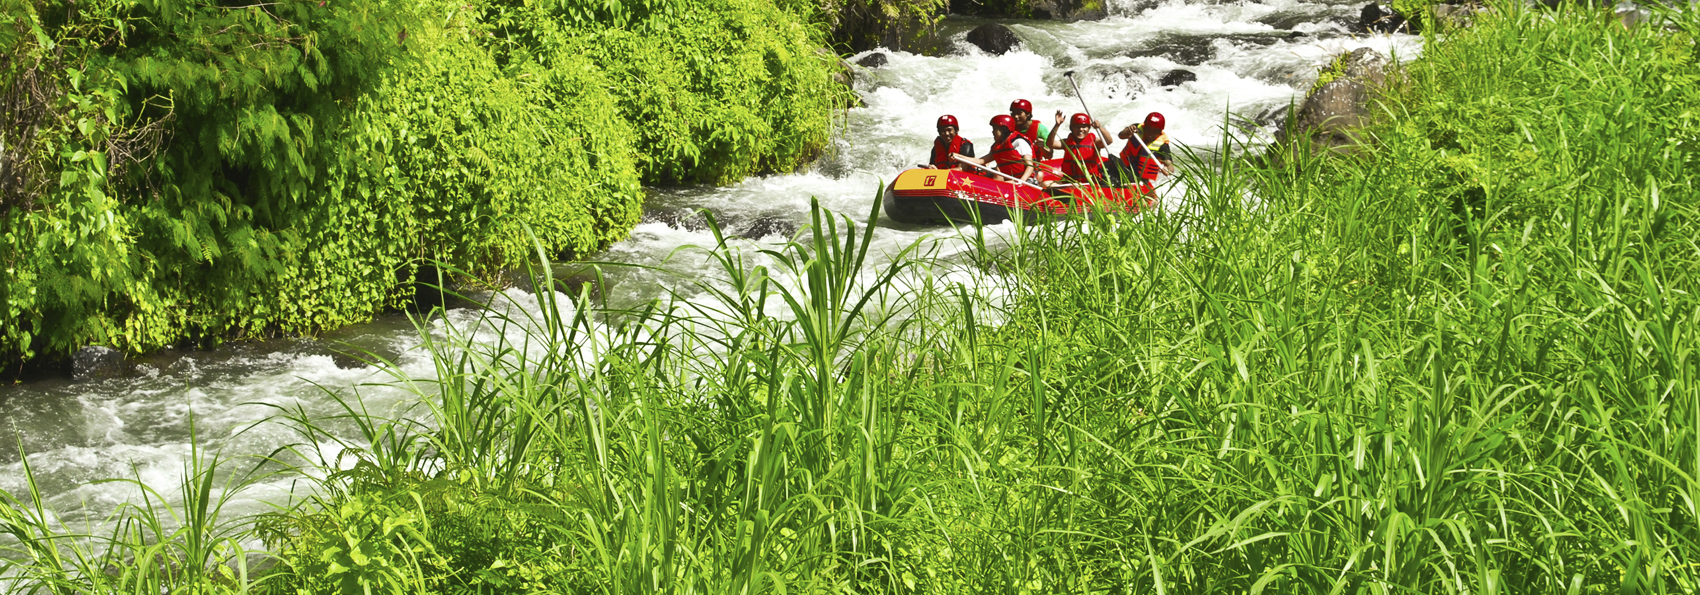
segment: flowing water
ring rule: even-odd
[[[936,117],[953,113],[963,124],[963,134],[983,149],[991,141],[987,121],[1017,98],[1029,99],[1046,125],[1057,109],[1069,115],[1081,109],[1063,72],[1071,70],[1093,114],[1115,131],[1154,110],[1165,113],[1171,138],[1198,149],[1216,148],[1225,134],[1266,143],[1290,102],[1297,102],[1332,55],[1367,46],[1407,59],[1421,49],[1418,37],[1354,34],[1346,32],[1360,5],[1292,0],[1231,2],[1112,2],[1112,17],[1096,22],[1005,21],[1025,41],[1022,50],[990,57],[962,41],[968,29],[988,21],[951,18],[942,23],[940,35],[951,49],[936,57],[884,50],[889,62],[880,68],[856,68],[855,86],[865,105],[847,110],[845,128],[819,163],[802,172],[749,179],[735,186],[671,188],[652,191],[644,222],[597,260],[671,268],[676,275],[637,269],[611,271],[608,299],[630,303],[686,286],[709,266],[705,257],[680,247],[713,245],[713,237],[693,210],[708,208],[739,245],[782,242],[808,222],[811,196],[824,207],[862,221],[885,180],[927,158]],[[229,460],[267,454],[296,437],[279,423],[256,423],[284,407],[328,414],[336,409],[323,391],[391,380],[387,373],[336,353],[358,348],[394,360],[407,375],[428,376],[432,369],[413,324],[398,315],[332,332],[321,338],[232,344],[212,351],[165,352],[138,359],[134,376],[90,381],[51,378],[0,388],[0,426],[14,432],[51,507],[66,521],[96,523],[139,492],[133,484],[97,481],[110,478],[134,479],[167,494],[175,492],[195,442]],[[963,249],[953,228],[908,226],[881,219],[868,266],[877,269],[898,249],[919,241],[946,260]],[[261,511],[288,498],[292,479],[277,475],[241,493],[227,515]],[[0,488],[22,495],[26,489],[20,457],[10,445],[0,449]],[[967,270],[942,269],[933,273],[986,290],[992,285]],[[365,391],[374,408],[400,406],[406,398],[397,391]],[[1158,86],[1162,76],[1177,69],[1192,71],[1197,80],[1174,86]],[[535,303],[516,289],[504,293],[520,309]],[[477,320],[478,312],[460,309],[449,314],[449,322]],[[1182,189],[1172,185],[1162,192],[1171,201]]]

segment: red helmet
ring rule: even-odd
[[[960,128],[957,119],[952,115],[943,115],[937,121],[937,127],[945,127],[947,126]]]
[[[1028,100],[1022,99],[1017,99],[1010,104],[1010,111],[1016,111],[1018,110],[1027,112],[1030,116],[1033,112],[1032,105]]]
[[[1012,117],[1008,115],[1001,114],[993,117],[990,121],[990,125],[994,128],[1002,127],[1004,129],[1013,131],[1015,127],[1014,121]]]
[[[1165,127],[1165,118],[1160,112],[1150,112],[1145,120],[1143,127],[1157,131],[1162,131]]]
[[[1071,124],[1076,124],[1090,126],[1091,124],[1091,119],[1086,113],[1075,113],[1071,119]]]

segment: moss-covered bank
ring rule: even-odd
[[[725,182],[757,171],[793,169],[824,144],[844,89],[830,81],[835,59],[815,51],[827,43],[812,4],[765,0],[656,0],[595,3],[502,1],[228,2],[210,4],[157,0],[2,0],[0,37],[0,361],[61,356],[83,345],[100,344],[137,352],[186,341],[307,333],[360,320],[409,300],[415,268],[435,258],[482,278],[529,255],[526,225],[555,256],[585,255],[623,236],[641,214],[640,183]]]

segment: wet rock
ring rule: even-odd
[[[1327,20],[1327,14],[1305,11],[1278,11],[1257,19],[1255,22],[1266,24],[1275,29],[1284,31],[1290,30],[1299,25]]]
[[[879,68],[888,64],[889,60],[888,55],[882,52],[874,52],[858,60],[856,64],[866,68]]]
[[[992,55],[1002,55],[1019,47],[1021,42],[1014,32],[1004,25],[993,23],[989,23],[975,28],[967,34],[967,41]]]
[[[832,74],[833,81],[838,84],[847,88],[854,88],[854,80],[849,63],[840,61],[840,68],[834,70]]]
[[[1402,32],[1415,32],[1414,23],[1409,22],[1390,7],[1373,2],[1362,7],[1355,29],[1361,32],[1379,32],[1383,33]]]
[[[1194,72],[1182,69],[1177,69],[1164,74],[1159,81],[1159,85],[1164,87],[1175,86],[1188,82],[1196,81],[1198,77]]]
[[[797,232],[797,226],[791,222],[775,216],[764,216],[757,218],[742,226],[740,230],[736,235],[741,238],[752,240],[759,240],[771,236],[778,236],[789,240]]]
[[[334,351],[329,354],[334,365],[339,369],[361,369],[367,367],[368,363],[363,356],[340,351]]]
[[[122,376],[128,373],[129,367],[122,352],[103,346],[87,346],[78,350],[73,358],[73,377],[78,380],[89,380]]]
[[[1127,57],[1143,57],[1160,56],[1181,65],[1197,66],[1213,58],[1216,52],[1216,48],[1209,38],[1200,36],[1161,42],[1130,52]]]
[[[1285,126],[1286,120],[1291,111],[1292,105],[1281,105],[1281,106],[1265,109],[1259,112],[1252,120],[1257,126],[1274,126],[1278,128]]]
[[[1313,89],[1302,104],[1294,118],[1291,131],[1284,130],[1278,135],[1283,143],[1300,135],[1309,136],[1315,149],[1339,149],[1357,145],[1355,131],[1368,121],[1373,92],[1386,84],[1388,60],[1385,56],[1370,48],[1361,48],[1343,56],[1338,69],[1322,76],[1331,79]]]

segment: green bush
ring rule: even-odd
[[[797,168],[823,146],[845,90],[830,79],[835,58],[815,51],[825,42],[818,28],[765,0],[695,0],[610,2],[299,2],[222,5],[140,0],[10,0],[0,28],[0,91],[14,120],[4,124],[6,195],[0,203],[0,354],[9,359],[62,355],[85,344],[104,344],[137,353],[177,342],[306,333],[365,319],[410,298],[415,268],[433,258],[488,282],[531,254],[521,227],[528,225],[556,258],[589,254],[622,237],[639,218],[643,193],[638,183],[729,182],[757,172]]]

